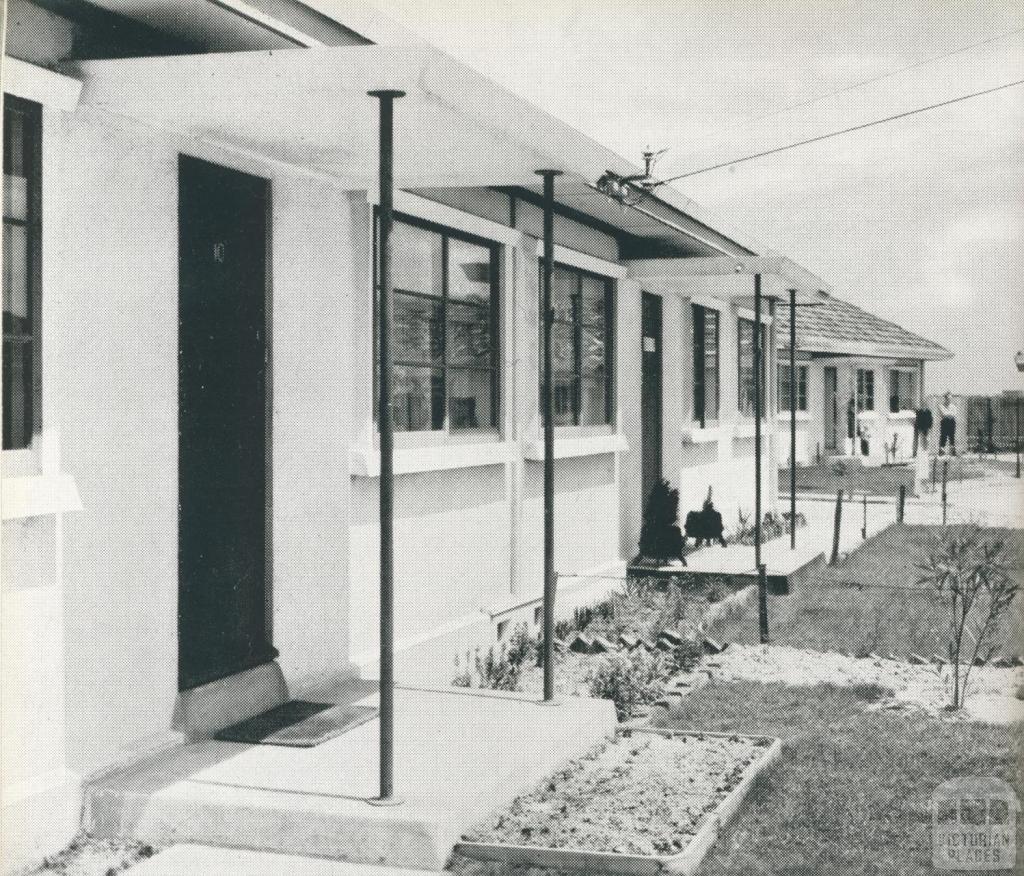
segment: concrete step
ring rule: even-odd
[[[439,871],[416,870],[336,861],[326,859],[243,850],[226,849],[190,844],[176,845],[131,869],[134,876],[235,876],[349,876],[425,876]]]
[[[229,849],[241,845],[261,852],[427,870],[443,868],[461,834],[615,731],[615,712],[612,702],[572,696],[553,707],[525,694],[448,688],[435,690],[400,688],[395,690],[394,765],[395,789],[403,805],[373,806],[379,790],[379,721],[375,719],[312,748],[236,744],[209,740],[184,745],[101,777],[84,789],[83,826],[91,835],[107,838],[136,838],[159,848],[187,844]],[[359,702],[376,706],[376,694]]]

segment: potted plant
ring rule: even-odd
[[[684,538],[678,522],[679,493],[663,479],[654,485],[646,501],[639,543],[639,553],[629,565],[629,575],[666,575],[685,566],[684,547]]]

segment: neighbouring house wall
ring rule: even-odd
[[[501,423],[498,431],[396,433],[395,520],[396,666],[401,679],[448,681],[455,654],[495,643],[499,621],[533,622],[533,605],[543,586],[542,469],[537,452],[541,436],[539,409],[539,269],[537,237],[498,223],[508,217],[508,198],[485,188],[461,191],[434,190],[397,198],[396,210],[496,241],[500,246]],[[350,567],[353,659],[368,676],[376,673],[379,642],[379,481],[376,468],[377,434],[373,416],[373,317],[370,293],[372,278],[370,239],[372,209],[353,192],[353,210],[366,231],[354,231],[355,275],[363,290],[355,296],[350,357],[356,377],[351,434],[359,464],[351,471],[352,493]],[[607,447],[556,460],[556,569],[561,572],[587,570],[619,559],[619,477],[617,452]],[[615,427],[558,428],[558,442],[580,439],[613,440]],[[581,235],[556,222],[556,244],[578,250]],[[590,250],[608,253],[615,244],[590,228],[586,232]],[[625,322],[629,298],[619,283],[614,337]],[[621,271],[616,264],[591,260],[585,265],[592,270]],[[559,249],[556,260],[572,259],[571,253]],[[619,381],[623,366],[617,361],[615,379]]]
[[[895,368],[914,371],[918,387],[922,367],[920,363],[894,359],[830,357],[815,359],[808,363],[808,399],[807,448],[809,461],[815,459],[820,446],[822,457],[830,455],[825,446],[825,417],[824,368],[835,367],[837,372],[839,418],[838,429],[838,454],[847,454],[847,408],[850,397],[856,399],[858,369],[874,370],[875,391],[873,412],[858,413],[858,425],[869,435],[869,454],[865,458],[857,441],[852,454],[875,466],[890,461],[905,461],[913,456],[914,411],[890,412],[890,373]],[[930,438],[935,443],[938,439],[938,422],[937,417]],[[922,405],[919,394],[915,397],[916,407]],[[896,440],[895,457],[892,453],[894,436]]]
[[[636,280],[640,288],[663,293],[663,474],[680,491],[680,518],[685,520],[686,511],[699,510],[711,486],[715,507],[722,513],[727,530],[735,530],[740,510],[751,516],[754,509],[755,477],[753,419],[738,414],[738,309],[728,301],[735,296],[753,294],[753,280],[749,275],[673,278],[671,285],[659,277]],[[693,368],[692,303],[714,306],[719,312],[719,418],[700,429],[693,407]],[[778,494],[778,455],[787,449],[778,443],[776,407],[774,330],[769,325],[765,333],[766,415],[762,430],[762,511],[774,510]],[[624,510],[623,535],[625,552],[631,556],[636,552],[641,521],[640,496],[636,495],[637,510]],[[639,410],[623,423],[631,448],[640,446],[641,428]],[[623,463],[637,468],[629,475],[639,481],[639,459],[628,460]],[[765,298],[763,317],[769,317],[769,304]],[[639,361],[639,335],[634,341]],[[752,316],[743,309],[744,319]]]

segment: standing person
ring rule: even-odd
[[[956,409],[951,400],[951,393],[947,390],[939,407],[940,421],[940,432],[939,455],[943,455],[943,451],[948,440],[950,447],[951,456],[956,456],[955,440],[956,424]]]
[[[919,445],[923,450],[927,451],[928,447],[928,436],[933,424],[933,417],[932,412],[928,407],[924,407],[917,410],[915,416],[915,423],[913,449],[913,456],[917,457]]]

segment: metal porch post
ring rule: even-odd
[[[790,324],[789,351],[790,385],[790,505],[791,549],[796,550],[796,462],[795,458],[796,450],[796,411],[797,393],[795,348],[796,344],[796,289],[792,287],[789,291],[789,320]]]
[[[393,100],[404,96],[404,92],[395,90],[376,90],[367,93],[379,99],[379,257],[378,269],[379,291],[379,385],[380,395],[378,420],[380,437],[380,580],[379,783],[379,797],[370,802],[387,805],[401,802],[394,794],[393,768],[394,750],[394,566],[393,521],[393,415],[392,376],[393,290],[390,269],[393,216]]]
[[[754,448],[755,476],[755,564],[759,568],[761,564],[761,417],[762,413],[761,396],[762,387],[761,374],[762,361],[761,338],[761,311],[762,299],[760,274],[755,274],[754,279],[754,397],[754,434],[755,444]]]
[[[542,298],[541,307],[543,376],[542,393],[544,440],[543,486],[544,516],[544,580],[543,603],[543,700],[547,703],[554,702],[554,605],[556,597],[556,581],[554,563],[554,417],[552,374],[552,281],[554,258],[553,223],[554,179],[561,171],[549,170],[536,171],[543,179],[543,233]]]
[[[762,305],[761,274],[754,274],[754,402],[755,426],[754,433],[755,487],[755,561],[758,578],[758,596],[760,639],[763,644],[768,642],[767,592],[766,570],[761,559],[762,526],[761,493],[761,420],[763,409],[761,394],[763,389],[762,371],[764,359],[762,339],[761,309]]]

